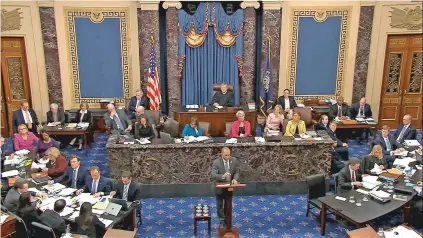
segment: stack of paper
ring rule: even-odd
[[[237,139],[235,138],[229,138],[231,139],[227,139],[225,143],[231,144],[229,143],[237,143]]]
[[[85,203],[83,202],[88,202],[92,204],[95,204],[99,199],[100,198],[95,198],[89,193],[81,193],[81,194],[77,196],[77,199],[80,204]]]
[[[421,237],[418,233],[413,230],[409,229],[406,228],[402,226],[399,226],[389,231],[385,231],[384,233],[384,237],[387,238],[416,238]]]
[[[39,163],[33,162],[32,161],[31,168],[32,169],[42,169],[46,168],[46,164]]]
[[[395,160],[393,164],[395,166],[397,165],[402,167],[406,167],[410,164],[408,163],[415,162],[416,160],[416,159],[409,157],[404,157],[406,158],[399,159],[395,159]]]
[[[209,140],[209,137],[207,136],[201,136],[194,138],[195,141],[200,142],[204,141]]]
[[[388,198],[392,195],[389,193],[385,192],[381,190],[377,190],[379,191],[371,191],[370,194],[372,194],[376,196],[376,197],[383,198]]]
[[[106,219],[102,218],[99,218],[100,221],[104,223],[106,228],[110,226],[111,222],[112,223],[114,222],[111,220]]]
[[[61,196],[68,196],[72,194],[77,190],[73,188],[65,188],[61,190],[59,194]]]
[[[62,212],[61,211],[60,216],[66,216],[70,214],[74,213],[74,209],[71,208],[66,206]]]
[[[5,214],[1,214],[0,224],[3,224],[5,221],[9,216],[8,214],[3,215]]]
[[[52,127],[56,126],[55,123],[51,123],[51,122],[47,124],[48,127]]]
[[[258,143],[265,143],[265,139],[262,137],[255,137],[255,142]]]
[[[28,187],[28,191],[38,193],[40,192],[37,188],[33,187],[29,188]]]
[[[143,138],[139,139],[134,139],[137,141],[141,144],[143,145],[144,144],[149,144],[152,142],[150,140]]]
[[[69,125],[68,123],[66,127],[69,128],[75,128],[77,125],[77,123],[69,123]]]
[[[55,192],[60,190],[66,188],[65,186],[59,183],[54,183],[56,184],[46,185],[41,188],[45,189],[50,192]]]
[[[29,154],[30,151],[25,149],[21,150],[19,150],[14,152],[15,155],[25,155]]]
[[[371,171],[371,173],[377,174],[378,175],[382,173],[382,171],[379,166],[379,164],[378,166],[375,162],[374,167]]]
[[[409,146],[420,146],[420,143],[416,140],[405,140],[404,142]]]
[[[89,126],[89,123],[87,122],[81,122],[77,124],[78,127],[85,128]]]
[[[378,176],[373,176],[367,175],[369,176],[363,176],[363,181],[362,183],[364,188],[371,189],[372,189],[377,186],[378,182],[377,179],[378,181]]]
[[[2,175],[3,178],[8,177],[10,177],[15,176],[19,174],[18,170],[11,170],[9,171],[3,172]]]
[[[398,153],[394,153],[394,155],[399,156],[407,156],[408,152],[409,151],[404,150],[404,151]]]
[[[17,158],[10,159],[6,158],[6,160],[4,162],[5,165],[16,164],[20,162]]]

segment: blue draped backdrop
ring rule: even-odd
[[[178,49],[180,73],[182,84],[182,105],[197,104],[202,105],[206,104],[210,101],[213,94],[213,84],[225,82],[234,86],[235,104],[239,106],[239,76],[242,72],[242,55],[243,39],[242,30],[244,17],[242,9],[237,10],[233,15],[227,15],[223,9],[220,3],[206,3],[202,2],[198,7],[195,14],[191,15],[182,10],[178,10],[179,26],[180,31]]]

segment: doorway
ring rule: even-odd
[[[422,71],[422,35],[390,35],[388,37],[382,86],[380,111],[379,115],[379,126],[388,125],[392,129],[396,129],[405,114],[410,114],[412,117],[412,124],[417,128],[421,128],[422,124],[422,82],[423,78]]]
[[[13,126],[12,120],[13,112],[20,109],[20,103],[25,100],[29,103],[30,107],[32,107],[28,68],[25,47],[25,42],[23,37],[1,37],[1,80],[2,86],[1,109],[1,117],[2,121],[1,126],[1,132],[4,137],[13,136],[12,124]]]

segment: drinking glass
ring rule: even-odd
[[[388,187],[389,189],[393,189],[394,187],[393,182],[389,182],[389,186]]]
[[[364,203],[365,202],[370,201],[368,199],[368,195],[364,195],[363,198]]]
[[[355,203],[354,196],[350,196],[349,202],[351,203]]]
[[[363,206],[362,205],[362,202],[360,198],[357,198],[356,204],[355,205],[359,207]]]
[[[379,227],[378,229],[378,233],[377,233],[379,237],[383,237],[384,235],[384,231],[383,227]]]

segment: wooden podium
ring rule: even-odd
[[[229,184],[226,182],[218,182],[220,183],[216,183],[216,188],[219,189],[227,189],[227,191],[225,199],[225,208],[226,223],[227,227],[226,229],[222,228],[219,228],[219,237],[222,238],[237,238],[239,237],[239,233],[237,229],[236,228],[232,228],[232,203],[233,193],[234,189],[238,188],[242,188],[246,186],[246,184],[240,184],[232,185],[234,184]]]

